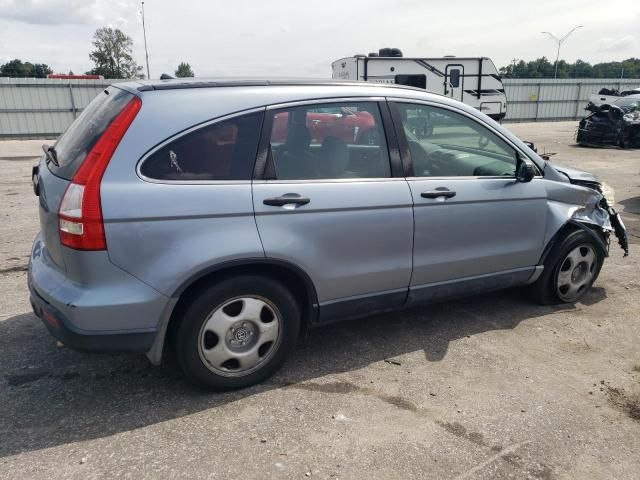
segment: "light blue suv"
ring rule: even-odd
[[[54,336],[68,346],[86,351],[142,351],[157,365],[169,344],[188,379],[218,389],[239,388],[264,380],[279,367],[304,330],[320,324],[523,284],[533,297],[542,303],[575,302],[592,286],[607,255],[610,232],[615,232],[623,249],[627,248],[625,229],[608,198],[610,190],[588,173],[552,166],[505,129],[481,113],[461,103],[410,88],[341,82],[231,81],[171,80],[121,83],[104,90],[46,153],[33,172],[34,191],[39,196],[41,231],[34,243],[28,274],[33,309]]]

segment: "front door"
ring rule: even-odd
[[[546,191],[540,177],[524,184],[515,179],[517,152],[507,141],[472,117],[445,108],[415,103],[392,104],[399,122],[404,126],[398,133],[406,138],[413,171],[408,179],[414,202],[415,236],[413,273],[411,283],[411,298],[415,301],[431,300],[458,294],[504,287],[526,281],[533,272],[542,252],[546,223]],[[428,120],[431,124],[419,134],[407,127],[415,117]]]
[[[445,94],[454,99],[459,101],[463,101],[464,89],[464,67],[460,64],[448,64],[445,70]]]
[[[264,172],[253,183],[253,198],[256,221],[266,256],[289,262],[304,270],[314,283],[320,305],[320,320],[357,316],[372,311],[400,306],[405,301],[411,273],[413,232],[412,200],[408,185],[401,173],[397,160],[394,177],[379,104],[375,101],[346,101],[322,104],[316,103],[268,110],[264,128],[261,151],[268,152]],[[336,123],[329,113],[336,109],[341,112],[349,111],[355,123],[345,131],[321,125],[323,121]]]

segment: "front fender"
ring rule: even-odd
[[[547,184],[548,202],[547,200],[548,215],[547,230],[545,236],[545,246],[538,265],[543,265],[546,258],[553,247],[570,231],[577,229],[583,230],[590,235],[605,257],[609,256],[609,244],[608,240],[610,233],[614,231],[611,220],[611,209],[607,208],[602,194],[594,189],[575,184],[557,183],[550,180]]]

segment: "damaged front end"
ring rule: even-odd
[[[614,233],[620,246],[624,252],[624,257],[628,256],[629,252],[628,238],[625,226],[620,215],[613,206],[615,202],[613,189],[607,185],[599,182],[596,178],[585,172],[555,166],[555,169],[566,176],[571,184],[588,188],[594,190],[595,195],[590,195],[583,198],[585,206],[573,209],[569,222],[581,228],[586,229],[591,232],[596,229],[602,232],[607,242],[603,247],[607,255],[609,246],[608,241],[610,233]],[[598,236],[599,241],[603,239]]]
[[[625,97],[610,104],[603,104],[598,107],[586,108],[593,112],[580,121],[576,135],[576,143],[585,146],[618,146],[622,148],[640,148],[640,99],[637,94],[629,97]]]

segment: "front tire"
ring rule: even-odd
[[[187,308],[174,336],[176,356],[179,365],[187,378],[197,385],[219,390],[226,390],[242,388],[258,383],[272,375],[283,363],[287,354],[294,348],[300,331],[300,308],[292,294],[279,282],[264,276],[243,275],[229,278],[202,290]]]
[[[530,287],[530,292],[534,300],[543,305],[567,303],[574,303],[578,301],[589,291],[599,274],[604,261],[604,254],[601,247],[590,234],[582,230],[577,230],[568,234],[562,241],[552,248],[544,263],[544,270],[540,277]]]

